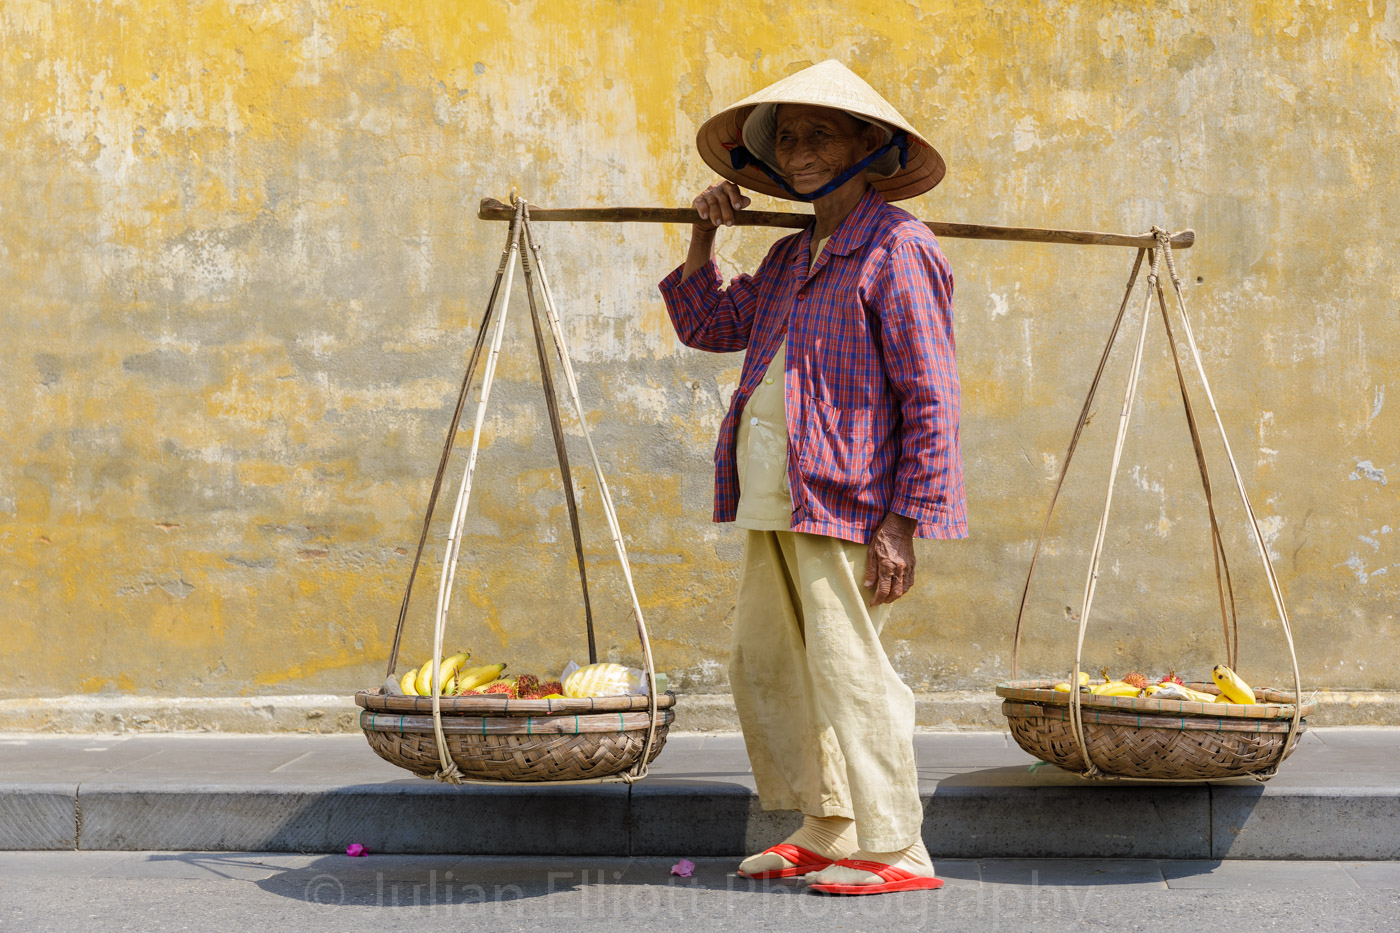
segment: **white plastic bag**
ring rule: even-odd
[[[617,664],[602,663],[586,665],[590,668],[599,668],[594,677],[587,677],[587,670],[571,660],[558,680],[564,687],[564,696],[575,696],[567,679],[579,671],[585,671],[584,691],[577,696],[647,696],[647,672]],[[579,684],[573,686],[576,692]]]

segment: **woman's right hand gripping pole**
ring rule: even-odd
[[[731,181],[722,181],[707,188],[693,200],[692,205],[700,218],[693,223],[691,242],[683,274],[682,281],[709,262],[712,256],[715,232],[719,225],[732,226],[735,220],[735,212],[747,208],[752,201]]]

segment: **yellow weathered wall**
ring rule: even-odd
[[[1396,689],[1396,599],[1400,573],[1400,351],[1396,225],[1400,4],[1361,4],[818,2],[318,2],[137,0],[97,3],[8,0],[0,5],[0,606],[0,698],[112,692],[183,695],[345,692],[378,682],[437,452],[505,229],[473,219],[478,198],[519,191],[543,205],[684,204],[712,178],[693,151],[695,129],[715,109],[806,64],[835,56],[864,76],[942,148],[950,169],[940,188],[904,205],[923,218],[1131,231],[1194,226],[1200,246],[1179,257],[1220,407],[1291,604],[1305,684]],[[920,580],[885,632],[894,663],[915,690],[985,687],[1007,674],[1013,607],[1053,478],[1132,258],[1129,250],[945,240],[954,273],[972,538],[920,545]],[[654,285],[683,255],[682,228],[555,225],[540,227],[629,541],[659,664],[681,689],[722,691],[739,533],[709,522],[712,440],[741,361],[679,348]],[[463,608],[450,639],[522,669],[554,670],[585,652],[567,532],[518,291],[459,580]],[[1153,332],[1085,659],[1201,672],[1221,656],[1200,494],[1159,328]],[[1120,352],[1057,521],[1025,646],[1031,670],[1066,667],[1125,365]],[[1243,600],[1242,671],[1278,680],[1287,661],[1234,501],[1225,510]],[[636,662],[635,643],[590,475],[580,470],[605,654]],[[720,258],[729,274],[754,266],[776,233],[723,231]],[[436,568],[429,567],[405,650],[423,656]],[[1216,488],[1231,490],[1215,445]]]

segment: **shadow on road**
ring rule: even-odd
[[[670,873],[676,859],[409,856],[352,858],[324,855],[305,865],[280,871],[255,883],[265,891],[295,900],[313,903],[405,907],[498,903],[571,893],[600,900],[626,898],[629,890],[662,888],[681,896],[687,891],[725,891],[737,894],[806,894],[799,880],[754,881],[733,873],[739,859],[697,859],[690,878]]]

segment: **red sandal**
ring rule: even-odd
[[[753,879],[787,878],[818,871],[835,864],[834,860],[822,856],[810,850],[788,843],[780,843],[770,847],[760,854],[773,853],[794,864],[787,867],[762,871],[750,874],[740,870],[736,872],[742,877]]]
[[[831,894],[849,894],[854,895],[916,890],[933,890],[943,886],[943,879],[916,875],[892,865],[863,859],[844,858],[832,863],[838,866],[853,868],[875,874],[886,880],[881,883],[854,884],[850,883],[814,883],[809,886],[811,890]]]

